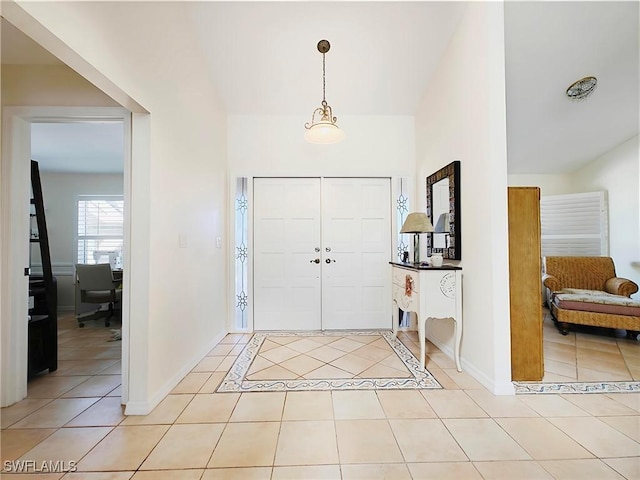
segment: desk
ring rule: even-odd
[[[417,314],[418,332],[420,344],[420,365],[424,370],[425,364],[425,328],[427,319],[452,319],[454,323],[454,357],[457,370],[461,372],[460,359],[460,346],[462,335],[462,267],[451,266],[434,267],[409,263],[402,263],[390,262],[392,269],[392,299],[395,304],[393,311],[393,333],[397,336],[398,324],[398,308],[407,311],[412,311]]]

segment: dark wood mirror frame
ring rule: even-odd
[[[434,219],[433,210],[433,185],[441,180],[448,178],[449,182],[449,231],[447,248],[434,248],[433,232],[427,236],[427,253],[429,256],[435,253],[442,253],[443,258],[448,259],[461,260],[461,227],[460,204],[460,188],[461,184],[460,171],[460,161],[456,160],[426,178],[426,212],[431,221],[432,225],[436,225],[437,219]]]

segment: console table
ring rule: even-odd
[[[425,369],[425,327],[427,319],[452,319],[454,323],[454,357],[457,370],[461,371],[459,353],[462,334],[462,267],[444,265],[440,267],[434,267],[424,264],[390,262],[392,269],[392,298],[397,307],[393,309],[393,331],[396,336],[399,324],[398,313],[398,307],[404,311],[412,311],[417,314],[418,332],[420,344],[420,366]]]

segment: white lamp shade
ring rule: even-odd
[[[344,132],[337,127],[339,126],[327,121],[319,121],[304,132],[304,139],[310,143],[317,144],[331,144],[341,142],[345,137]]]

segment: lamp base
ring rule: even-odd
[[[414,247],[413,255],[414,263],[419,265],[420,261],[419,238],[419,234],[415,232],[414,237],[414,242],[413,249]]]

